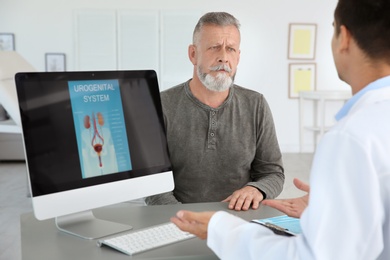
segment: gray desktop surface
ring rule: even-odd
[[[21,233],[22,259],[26,260],[31,259],[62,259],[71,260],[81,259],[85,260],[90,259],[108,259],[112,260],[121,259],[181,259],[185,260],[202,259],[218,259],[214,253],[207,246],[206,241],[196,238],[140,253],[131,257],[108,247],[97,247],[97,240],[88,240],[67,234],[58,230],[53,219],[43,221],[39,221],[34,217],[33,213],[21,214]],[[224,210],[248,220],[271,217],[283,214],[282,213],[269,207],[263,206],[256,210],[242,211],[232,211],[227,209],[227,203],[204,203],[184,204],[153,206],[131,206],[127,203],[118,204],[113,206],[93,210],[96,217],[121,223],[133,225],[133,230],[135,230],[167,222],[178,210],[183,209],[197,211],[211,211]]]

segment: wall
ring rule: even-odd
[[[256,90],[264,94],[272,110],[282,152],[295,152],[299,151],[298,112],[298,99],[288,99],[288,64],[295,61],[287,60],[288,32],[288,23],[317,23],[316,57],[314,61],[317,65],[317,89],[327,90],[332,89],[348,89],[345,83],[341,82],[338,78],[333,62],[330,45],[333,29],[333,12],[338,0],[243,0],[239,1],[221,0],[210,1],[206,0],[191,1],[175,0],[114,0],[110,1],[100,0],[36,0],[32,1],[20,0],[0,0],[0,32],[11,32],[15,34],[16,50],[23,56],[38,70],[45,70],[44,53],[51,52],[62,52],[67,54],[67,70],[73,70],[75,62],[74,51],[74,21],[73,17],[75,10],[99,9],[132,10],[177,10],[226,11],[232,13],[240,20],[242,37],[241,52],[241,58],[236,79],[236,83],[245,87]],[[187,56],[187,49],[178,50],[183,56]],[[313,141],[309,139],[306,144],[309,151]],[[330,110],[337,111],[339,104],[335,104]],[[192,39],[188,39],[189,45]],[[189,68],[192,63],[188,62]]]

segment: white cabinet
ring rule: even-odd
[[[192,42],[192,34],[198,20],[203,13],[199,10],[77,10],[74,14],[75,25],[74,29],[76,70],[129,70],[152,69],[156,71],[159,78],[160,90],[166,89],[188,80],[192,77],[193,67],[188,57],[188,47]]]
[[[322,136],[331,126],[326,124],[326,118],[327,114],[326,105],[327,102],[341,102],[340,107],[352,96],[351,91],[343,91],[324,90],[320,91],[301,91],[299,94],[299,120],[300,148],[300,152],[303,152],[304,140],[304,136],[307,131],[314,133],[313,145],[315,150],[317,142]],[[312,102],[312,110],[313,118],[311,122],[305,118],[305,104],[307,101]],[[330,116],[334,116],[333,114]]]

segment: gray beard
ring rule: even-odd
[[[222,72],[223,73],[218,73],[216,77],[214,77],[211,75],[206,73],[202,73],[200,66],[198,66],[197,69],[197,73],[198,77],[202,83],[208,90],[218,92],[222,92],[229,89],[233,84],[235,75],[231,77],[229,77],[226,73]]]

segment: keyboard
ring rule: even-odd
[[[181,231],[176,225],[170,222],[162,224],[145,228],[137,231],[108,238],[102,239],[97,242],[100,247],[104,245],[108,246],[128,255],[132,255],[156,248],[175,243],[195,237],[196,236],[189,233]]]

